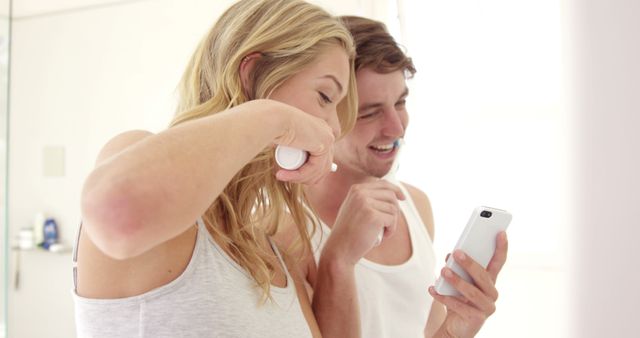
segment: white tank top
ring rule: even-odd
[[[219,247],[207,230],[203,222],[199,218],[196,241],[192,256],[184,272],[170,283],[140,295],[121,299],[90,299],[79,296],[74,289],[75,317],[78,337],[153,337],[311,337],[311,332],[300,307],[294,284],[275,245],[271,244],[286,273],[287,286],[282,288],[271,285],[271,299],[259,306],[262,290],[258,288],[250,275]],[[74,266],[74,287],[78,288],[75,279],[76,271]]]
[[[407,198],[403,201],[398,202],[406,220],[413,250],[410,258],[402,264],[392,266],[379,264],[362,258],[355,267],[355,275],[360,312],[361,328],[362,337],[371,338],[406,338],[417,337],[424,338],[424,331],[431,308],[433,299],[428,292],[428,287],[435,283],[435,255],[430,237],[411,198],[410,194],[399,181],[389,181],[399,186]],[[331,231],[327,225],[322,223],[319,231],[314,234],[312,241],[316,263],[318,263],[320,253]]]

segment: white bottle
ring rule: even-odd
[[[32,228],[28,227],[29,228],[21,228],[18,233],[17,240],[19,249],[24,250],[30,250],[34,248],[36,243],[35,244],[34,237],[34,233]]]
[[[41,244],[44,240],[44,224],[46,220],[46,216],[43,212],[39,212],[35,214],[33,227],[34,233],[34,240],[36,245],[37,245]]]

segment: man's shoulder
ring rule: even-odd
[[[433,240],[434,236],[434,227],[433,214],[430,201],[426,193],[414,186],[405,182],[400,182],[405,188],[409,192],[410,196],[406,196],[412,200],[424,224],[431,239]]]
[[[420,189],[406,182],[400,182],[406,189],[409,193],[412,200],[417,204],[427,203],[430,204],[429,199],[426,193]]]

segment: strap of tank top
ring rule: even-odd
[[[397,185],[402,191],[406,197],[405,201],[409,207],[409,208],[416,218],[422,224],[421,229],[416,229],[425,235],[430,242],[433,242],[428,232],[420,214],[413,200],[412,196],[406,188],[402,183],[398,181],[392,182]]]
[[[270,237],[267,237],[268,241],[271,246],[272,250],[276,255],[284,271],[287,278],[286,285],[286,287],[289,287],[289,283],[293,282],[288,270],[288,268],[284,261],[280,252],[277,247],[273,241]]]
[[[206,229],[205,223],[204,222],[202,218],[203,217],[198,217],[198,219],[196,221],[198,225],[204,229]]]
[[[83,224],[81,219],[75,238],[75,245],[73,246],[72,259],[72,264],[73,282],[74,292],[77,292],[77,263],[79,244],[82,226]]]
[[[272,250],[276,255],[287,277],[287,285],[288,287],[291,280],[292,280],[286,265],[277,247],[274,243],[270,237],[267,237],[268,241],[272,249]],[[202,228],[201,230],[205,231],[209,237],[208,231],[202,218],[203,217],[199,217],[197,220],[197,224]]]

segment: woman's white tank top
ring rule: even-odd
[[[286,273],[287,286],[282,288],[271,285],[271,299],[260,306],[261,291],[247,272],[236,263],[212,238],[201,219],[199,219],[196,242],[191,259],[183,273],[170,283],[140,295],[121,299],[90,299],[79,296],[74,289],[75,315],[78,337],[154,337],[311,337],[311,333],[298,301],[294,284],[275,245],[271,244]],[[75,279],[76,271],[74,266],[74,284],[78,287]]]

